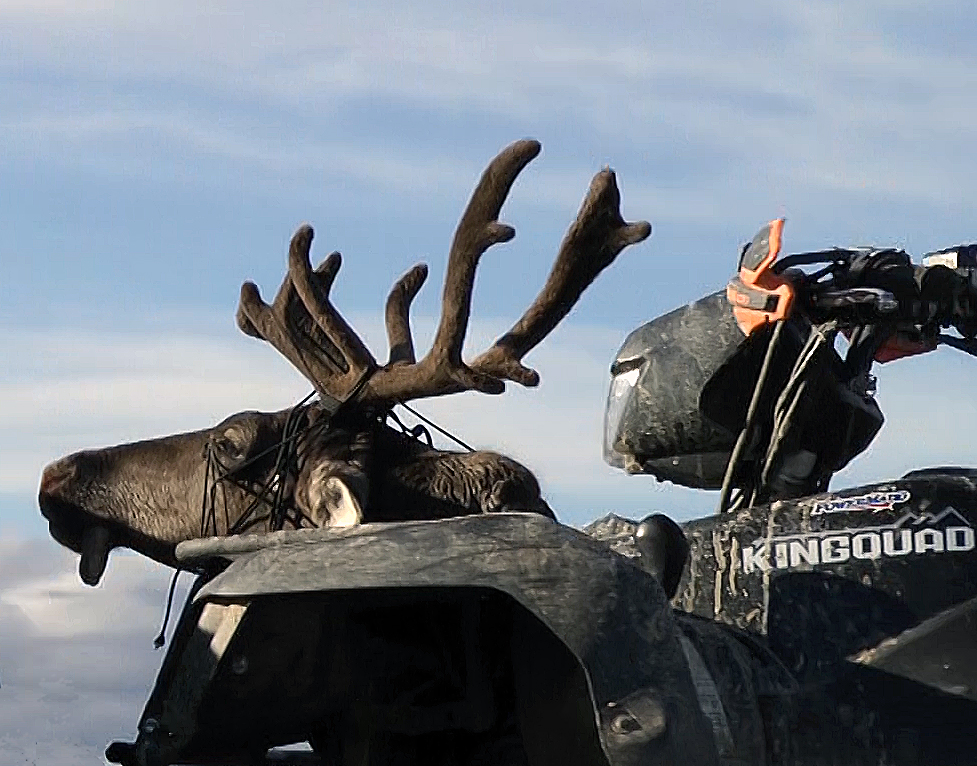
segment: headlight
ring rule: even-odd
[[[605,412],[604,425],[603,455],[605,462],[614,467],[623,468],[623,455],[615,449],[621,429],[621,422],[633,394],[635,386],[640,374],[640,365],[616,375],[612,379]]]

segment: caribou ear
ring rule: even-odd
[[[324,504],[328,513],[327,527],[341,527],[356,526],[362,522],[363,516],[361,505],[347,484],[334,475],[326,480],[323,493]]]
[[[295,504],[319,527],[339,527],[352,526],[362,523],[363,513],[368,497],[368,481],[364,473],[351,463],[332,459],[322,459],[300,473],[294,492]]]

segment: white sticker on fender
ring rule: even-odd
[[[784,535],[758,539],[742,547],[742,571],[746,574],[773,570],[803,568],[820,565],[843,563],[852,560],[874,560],[885,557],[896,558],[912,554],[938,554],[967,552],[975,549],[975,529],[954,507],[948,507],[937,515],[908,513],[892,524]]]
[[[869,510],[875,512],[894,509],[897,504],[905,503],[910,500],[911,496],[910,492],[903,490],[885,492],[875,492],[851,497],[833,498],[816,502],[811,511],[811,516]]]

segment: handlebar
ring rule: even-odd
[[[727,291],[741,326],[748,334],[758,327],[757,313],[766,321],[774,321],[794,312],[804,313],[813,324],[833,323],[846,332],[873,327],[878,335],[909,337],[913,352],[904,349],[879,361],[931,349],[942,342],[977,356],[977,244],[964,244],[925,254],[917,265],[904,250],[892,248],[840,248],[791,254],[778,259],[783,220],[769,223],[742,251],[739,274],[730,284]],[[953,327],[961,337],[940,332]]]
[[[775,264],[776,271],[787,276],[808,299],[808,304],[815,314],[829,315],[841,321],[851,321],[899,319],[935,333],[940,328],[955,327],[964,337],[977,337],[977,244],[970,244],[926,254],[917,266],[904,251],[892,249],[841,249],[788,256]],[[816,264],[820,260],[829,264],[810,275],[790,266],[794,264]]]
[[[738,271],[725,290],[739,330],[758,339],[745,357],[759,364],[743,422],[723,477],[720,508],[743,507],[776,498],[825,490],[831,475],[867,446],[883,421],[877,404],[871,401],[875,391],[872,364],[932,351],[941,342],[977,356],[977,243],[927,253],[918,264],[901,248],[842,248],[786,255],[779,259],[784,220],[778,219],[765,226],[741,251]],[[824,402],[838,410],[829,429],[810,421],[820,415]],[[730,374],[718,385],[733,388],[751,377]],[[790,460],[800,455],[806,461],[797,476]],[[848,340],[843,352],[836,343],[840,334]],[[737,500],[730,504],[734,485],[741,491]],[[959,335],[940,332],[953,327]]]

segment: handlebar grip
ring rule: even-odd
[[[825,291],[817,294],[813,297],[814,308],[820,313],[831,319],[852,320],[868,322],[886,318],[900,310],[900,304],[894,294],[881,288],[863,287],[854,287],[845,289]]]
[[[945,263],[933,256],[924,257],[924,266],[918,267],[916,277],[919,287],[919,296],[924,313],[929,321],[942,327],[954,326],[965,336],[973,337],[977,332],[977,267],[959,266],[955,268],[947,264],[954,262],[961,263],[960,259],[953,260],[948,254]],[[973,246],[975,259],[977,257],[977,246]],[[939,254],[940,259],[947,254]]]

